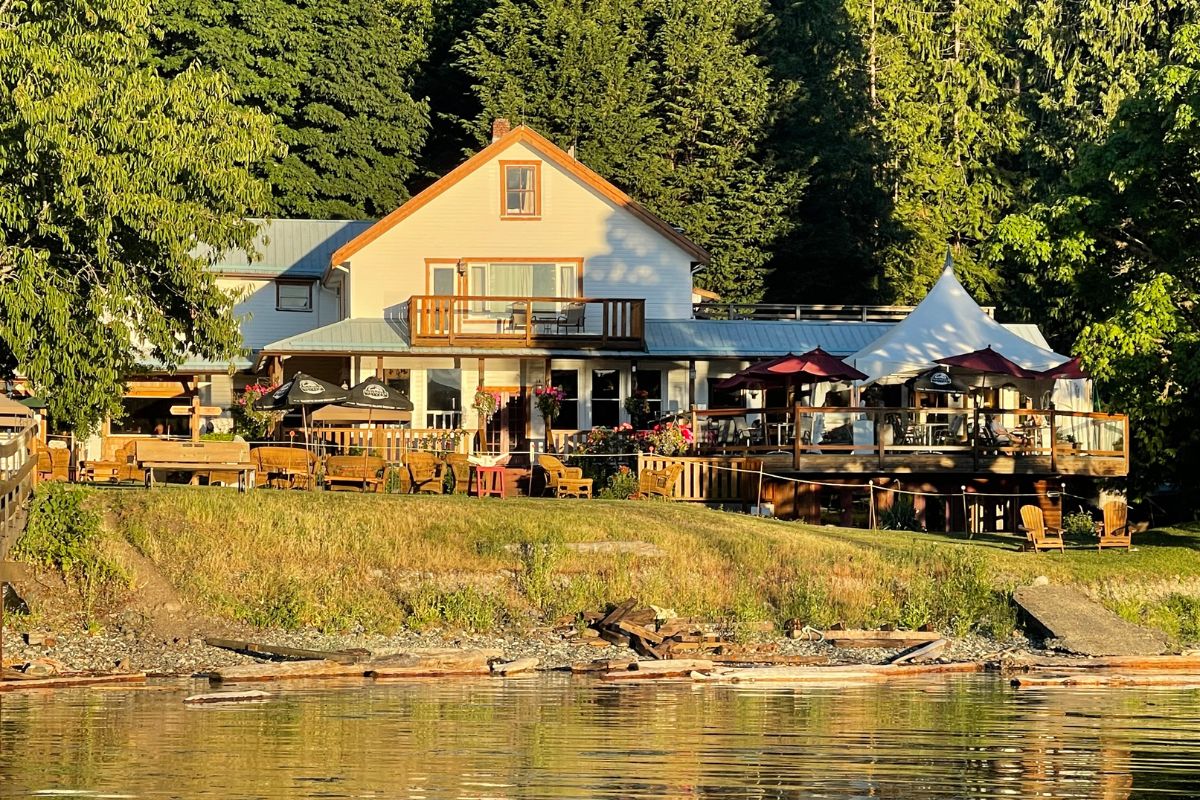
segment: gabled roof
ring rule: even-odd
[[[252,246],[259,257],[252,263],[246,251],[235,249],[221,254],[211,268],[215,272],[224,275],[257,278],[279,278],[320,279],[328,268],[334,251],[368,229],[373,223],[369,221],[343,220],[273,219],[265,220],[251,220],[259,224]],[[198,255],[204,256],[208,250],[199,250]]]
[[[540,151],[547,160],[557,165],[617,205],[627,210],[692,256],[696,261],[707,263],[710,257],[707,252],[607,180],[571,156],[545,137],[523,124],[490,144],[333,253],[327,268],[342,263],[403,220],[485,164],[513,144],[524,143]]]
[[[1040,371],[1063,363],[1068,358],[1049,350],[1036,326],[1004,326],[994,320],[978,306],[955,276],[949,253],[942,274],[925,298],[901,321],[846,360],[869,376],[868,382],[905,379],[935,366],[935,360],[990,347],[1025,368]]]

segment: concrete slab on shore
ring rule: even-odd
[[[1164,653],[1168,647],[1168,640],[1165,634],[1132,624],[1094,602],[1074,588],[1054,585],[1039,585],[1018,588],[1014,593],[1014,600],[1027,616],[1032,626],[1041,630],[1050,639],[1055,639],[1060,649],[1086,656],[1115,656],[1156,655]]]

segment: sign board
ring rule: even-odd
[[[188,416],[194,413],[200,416],[220,416],[223,410],[218,407],[206,406],[175,405],[170,407],[170,411],[171,415]]]

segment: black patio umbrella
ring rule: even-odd
[[[282,384],[271,394],[263,397],[255,406],[261,410],[288,410],[299,408],[303,411],[310,406],[323,405],[345,402],[349,397],[348,390],[298,371],[291,380]]]
[[[410,399],[403,393],[398,390],[388,386],[378,379],[370,377],[350,389],[348,398],[338,404],[344,407],[377,410],[404,411],[413,411],[414,407]]]

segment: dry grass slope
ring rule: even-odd
[[[978,538],[812,527],[662,502],[537,500],[482,501],[464,497],[414,497],[260,491],[249,495],[182,487],[100,492],[93,494],[112,529],[158,566],[184,597],[209,612],[263,626],[380,631],[438,626],[480,630],[551,620],[629,596],[676,611],[736,625],[757,620],[799,618],[817,627],[840,621],[852,626],[933,624],[946,631],[1006,634],[1016,622],[1007,598],[1013,586],[1039,575],[1078,584],[1129,618],[1158,625],[1180,640],[1200,639],[1200,534],[1180,530],[1147,535],[1134,553],[1078,551],[1062,555],[1016,553],[1012,538]],[[652,542],[663,555],[575,552],[569,542]]]

